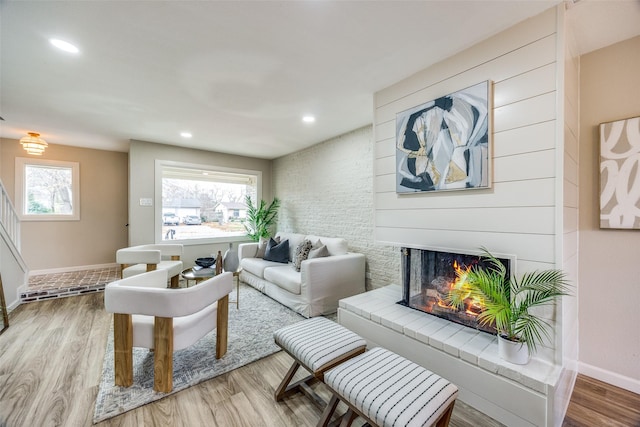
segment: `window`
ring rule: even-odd
[[[16,158],[16,207],[21,220],[32,221],[57,220],[80,220],[79,193],[79,164],[75,162],[68,162],[49,160],[25,158]]]
[[[242,222],[246,215],[245,197],[248,195],[254,199],[258,196],[260,172],[207,167],[200,165],[188,165],[171,162],[159,162],[159,169],[161,173],[161,212],[157,214],[161,218],[161,241],[178,240],[182,241],[196,239],[208,239],[212,241],[244,236],[246,232]]]

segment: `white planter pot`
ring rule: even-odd
[[[498,335],[498,350],[500,358],[511,363],[523,365],[528,363],[530,359],[528,347],[525,343],[510,341]]]

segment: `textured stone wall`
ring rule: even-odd
[[[278,230],[284,231],[344,238],[348,241],[350,251],[366,254],[367,262],[367,289],[384,286],[390,283],[400,283],[400,261],[399,248],[374,244],[373,173],[374,144],[371,126],[366,126],[298,152],[276,159],[273,165],[273,192],[282,201],[278,222]]]

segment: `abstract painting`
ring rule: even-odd
[[[640,229],[640,117],[639,117],[600,124],[600,227],[618,229]]]
[[[397,114],[396,121],[396,193],[428,192],[447,190],[490,188],[490,154],[491,118],[491,82],[487,81],[436,99]]]

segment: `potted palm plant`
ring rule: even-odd
[[[526,273],[519,279],[512,277],[506,277],[506,268],[498,259],[482,247],[483,253],[482,258],[488,262],[488,267],[475,266],[466,272],[466,283],[464,295],[457,290],[450,293],[451,304],[460,305],[463,298],[473,297],[479,300],[484,307],[478,316],[478,322],[483,325],[492,324],[498,332],[498,343],[500,357],[512,363],[526,364],[544,338],[551,339],[548,330],[551,326],[548,322],[532,313],[530,309],[552,304],[556,298],[568,294],[568,283],[562,271],[553,269]]]
[[[264,200],[260,200],[259,204],[256,206],[249,195],[247,195],[245,201],[247,208],[246,218],[244,219],[243,224],[247,232],[247,236],[254,241],[259,241],[260,237],[267,238],[270,236],[270,230],[276,220],[280,202],[278,198],[274,198],[268,206]]]

